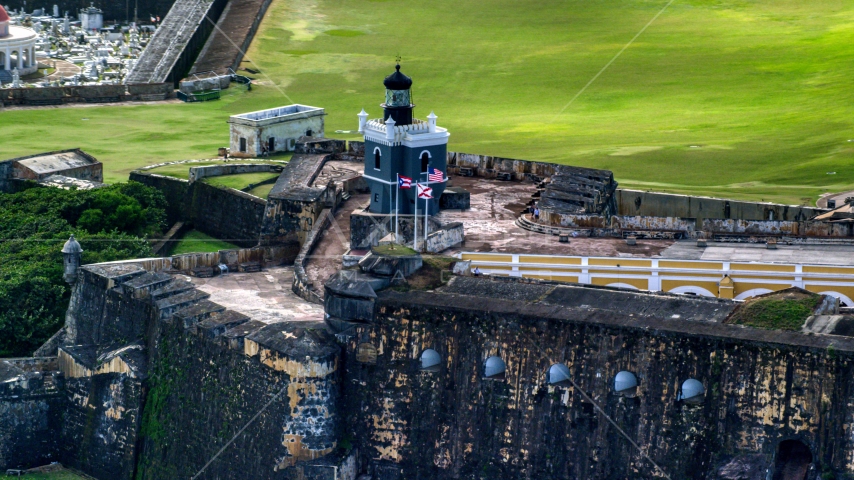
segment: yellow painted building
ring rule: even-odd
[[[826,266],[799,264],[755,263],[689,260],[606,257],[592,257],[464,252],[456,256],[463,260],[469,260],[484,274],[510,276],[633,289],[697,295],[741,300],[754,296],[795,286],[814,292],[839,297],[843,306],[854,307],[854,266]]]

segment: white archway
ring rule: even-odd
[[[704,288],[695,286],[681,286],[670,290],[669,293],[682,294],[693,294],[706,297],[717,297],[713,293]]]
[[[624,283],[610,283],[612,284],[607,284],[606,287],[617,288],[636,290],[639,290],[639,288],[633,285]]]
[[[839,298],[840,302],[844,304],[848,307],[854,307],[854,303],[851,298],[843,294],[833,291],[823,291],[818,294],[832,296]]]
[[[773,290],[762,288],[754,288],[756,289],[751,289],[741,293],[735,297],[735,300],[742,300],[767,293],[771,293]]]

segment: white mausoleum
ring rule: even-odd
[[[81,23],[81,28],[86,31],[99,30],[103,27],[103,12],[92,4],[88,7],[84,8],[79,11],[78,17]]]
[[[10,24],[11,19],[5,9],[0,4],[0,69],[10,71],[17,68],[19,75],[26,75],[37,71],[37,63],[35,53],[35,47],[37,36],[35,30]]]
[[[324,122],[325,110],[321,108],[297,104],[231,116],[228,121],[230,125],[230,154],[239,157],[256,157],[266,153],[293,151],[296,141],[303,136],[324,137]]]

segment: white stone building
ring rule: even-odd
[[[303,136],[324,137],[324,120],[325,112],[323,108],[295,104],[281,107],[231,116],[228,121],[230,125],[230,154],[237,157],[256,157],[266,153],[293,151],[297,139]]]
[[[84,8],[79,11],[79,19],[81,23],[81,28],[86,31],[99,30],[103,27],[103,12],[92,4],[88,7]]]
[[[35,53],[37,34],[34,30],[27,28],[10,24],[11,19],[5,9],[0,4],[0,70],[5,70],[10,76],[13,69],[17,68],[19,75],[26,75],[37,71],[37,63]]]

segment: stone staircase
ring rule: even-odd
[[[207,22],[205,18],[213,2],[209,0],[177,0],[149,42],[127,78],[126,83],[162,83],[168,80],[173,69],[202,22]]]
[[[3,84],[12,83],[13,79],[10,71],[6,70],[0,69],[0,84]]]

